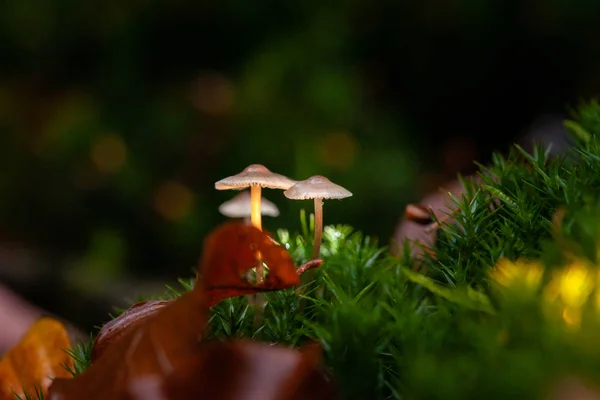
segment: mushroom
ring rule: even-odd
[[[251,213],[251,196],[250,191],[245,190],[233,198],[223,203],[219,207],[219,212],[223,215],[230,218],[244,218],[249,224]],[[261,196],[260,209],[262,215],[275,217],[279,216],[279,210],[275,204]]]
[[[339,185],[335,184],[325,177],[317,175],[297,183],[283,193],[287,198],[297,200],[314,199],[315,217],[315,230],[314,243],[313,258],[319,258],[323,223],[323,199],[340,199],[352,196],[352,193]]]
[[[275,189],[287,189],[294,185],[296,181],[282,175],[278,174],[272,172],[264,166],[259,164],[252,164],[239,173],[223,179],[215,183],[216,190],[239,190],[250,186],[251,206],[251,222],[253,226],[262,231],[261,206],[261,190],[263,187]],[[262,284],[264,277],[264,267],[259,255],[259,259],[256,270],[258,282]]]
[[[258,164],[252,164],[238,174],[223,179],[215,183],[216,190],[237,190],[250,187],[251,199],[251,221],[254,226],[262,231],[261,208],[261,188],[281,189],[285,190],[294,185],[296,181],[279,174],[274,173],[262,165]]]

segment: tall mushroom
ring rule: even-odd
[[[341,199],[352,196],[351,192],[327,179],[326,177],[317,175],[297,183],[283,193],[287,198],[297,200],[314,199],[315,217],[315,225],[313,258],[319,258],[323,224],[323,199]]]
[[[261,208],[261,188],[281,189],[286,190],[297,182],[280,174],[274,173],[262,165],[258,164],[252,164],[238,174],[225,178],[215,183],[216,190],[237,190],[250,187],[251,197],[251,220],[253,225],[260,230],[262,230]]]
[[[251,196],[250,191],[245,190],[233,198],[223,203],[219,207],[219,212],[223,215],[230,218],[244,218],[250,224],[251,208]],[[279,210],[275,204],[263,197],[261,197],[261,205],[260,209],[261,215],[276,217],[280,215]]]
[[[262,231],[261,204],[261,192],[262,188],[281,189],[285,190],[294,185],[296,181],[282,175],[278,174],[272,172],[264,166],[259,164],[252,164],[239,173],[235,175],[225,178],[215,183],[216,190],[239,190],[245,188],[250,187],[251,199],[251,221],[253,226]],[[262,284],[264,277],[264,270],[262,261],[259,261],[256,268],[257,281]]]

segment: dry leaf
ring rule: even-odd
[[[144,319],[131,329],[127,329],[120,339],[106,349],[102,355],[87,370],[71,379],[58,379],[49,387],[49,400],[93,400],[108,399],[115,400],[128,398],[128,385],[137,379],[152,375],[165,376],[171,374],[180,361],[196,350],[198,339],[203,332],[206,322],[206,314],[208,309],[203,293],[200,289],[194,289]]]
[[[293,261],[288,251],[273,240],[269,234],[258,229],[251,225],[230,222],[222,225],[210,234],[205,241],[203,258],[200,271],[209,303],[214,304],[227,298],[261,292],[284,289],[300,284],[300,280]],[[254,283],[246,280],[246,272],[255,267],[260,258],[266,266],[267,274],[263,283]]]
[[[268,234],[248,225],[230,222],[223,225],[213,231],[205,241],[203,258],[199,283],[205,288],[208,308],[228,298],[260,292],[284,289],[300,283],[300,275],[310,269],[320,267],[322,259],[311,260],[296,269],[287,250],[272,240]],[[138,303],[104,326],[96,337],[92,351],[92,361],[96,360],[111,345],[118,341],[128,329],[132,329],[141,321],[154,314],[168,304],[170,301],[151,301]],[[245,273],[256,265],[258,256],[256,252],[260,252],[262,260],[269,268],[267,278],[263,284],[254,284],[245,280]]]
[[[134,328],[137,324],[171,302],[169,301],[155,300],[157,301],[146,301],[137,303],[120,315],[104,325],[96,337],[93,344],[91,355],[91,362],[95,361],[100,354],[104,352],[105,348],[120,340],[127,331]]]
[[[72,376],[65,367],[73,368],[73,359],[65,350],[70,348],[70,342],[64,325],[60,322],[51,318],[42,318],[34,323],[18,344],[6,353],[0,361],[0,400],[15,400],[15,393],[23,398],[25,392],[34,394],[37,388],[41,388],[44,394],[50,385],[52,378],[68,378]]]
[[[432,210],[422,205],[418,204],[408,204],[405,209],[404,220],[414,222],[420,225],[427,225],[433,222],[433,214]]]
[[[224,298],[262,291],[282,289],[298,284],[300,280],[288,252],[276,243],[266,234],[251,226],[235,223],[226,223],[214,231],[206,240],[201,273],[193,290],[166,304],[150,303],[138,305],[121,316],[122,320],[112,323],[110,332],[102,337],[106,344],[96,343],[101,348],[90,368],[72,379],[57,379],[49,389],[49,400],[85,400],[108,399],[114,400],[139,398],[152,399],[184,399],[193,398],[189,392],[177,392],[181,387],[198,388],[205,379],[205,374],[215,373],[219,360],[200,346],[199,340],[205,329],[209,305]],[[270,269],[264,284],[254,285],[244,280],[246,272],[255,266],[260,257]],[[228,387],[228,381],[208,380],[205,390],[217,393]],[[298,269],[301,272],[320,265],[320,259]],[[163,387],[174,393],[165,397],[160,394]],[[243,359],[244,355],[237,352],[234,344],[233,352],[237,358]],[[199,367],[198,374],[189,375],[192,367]],[[276,382],[277,391],[290,386],[281,386]],[[313,359],[304,354],[302,360]],[[204,393],[204,398],[216,398]],[[298,368],[306,364],[299,362]]]
[[[338,397],[333,385],[318,368],[320,346],[312,345],[307,349],[298,350],[251,341],[232,341],[207,344],[196,353],[191,355],[166,379],[155,376],[132,381],[129,387],[129,395],[132,400],[145,400],[149,399],[164,400],[202,399],[221,400],[250,400],[254,399],[269,400],[332,400]]]

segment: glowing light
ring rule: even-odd
[[[106,135],[97,140],[92,146],[91,153],[91,158],[94,165],[101,173],[114,173],[121,169],[127,160],[127,148],[125,143],[122,138],[116,135]]]
[[[159,186],[155,194],[154,209],[164,218],[171,221],[178,221],[189,215],[193,205],[193,193],[185,186],[178,182],[172,181],[168,181]]]
[[[515,285],[524,286],[528,288],[537,288],[539,285],[544,272],[544,269],[542,265],[536,262],[530,262],[519,260],[515,262],[511,262],[510,260],[504,258],[499,260],[494,269],[490,270],[490,275],[494,281],[503,286],[508,287]]]
[[[355,161],[358,147],[355,139],[349,134],[345,132],[333,132],[326,135],[318,144],[318,152],[321,162],[325,165],[341,171],[346,170],[353,165]]]
[[[595,277],[587,264],[582,261],[575,261],[560,271],[556,273],[554,277],[546,289],[545,294],[546,299],[551,301],[560,298],[565,305],[575,308],[580,307],[585,303],[595,287]]]

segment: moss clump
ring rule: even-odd
[[[253,327],[253,310],[245,297],[227,300],[213,307],[209,333],[212,338],[247,337],[296,345],[315,338],[324,346],[326,364],[334,374],[347,399],[467,399],[546,398],[562,378],[574,377],[600,383],[600,342],[595,338],[600,326],[600,170],[600,105],[594,100],[573,111],[573,120],[566,123],[573,135],[574,147],[560,157],[550,158],[547,150],[537,146],[531,155],[516,147],[506,156],[495,155],[491,165],[480,168],[481,184],[467,183],[464,195],[453,200],[458,210],[455,222],[440,225],[434,255],[421,260],[423,273],[412,271],[413,260],[408,249],[396,258],[382,245],[347,226],[329,226],[324,229],[323,265],[314,282],[307,282],[303,296],[292,290],[268,293],[263,326]],[[300,264],[307,261],[312,250],[311,233],[304,218],[301,234],[278,230],[277,238]],[[190,289],[191,281],[182,280],[182,290]],[[179,291],[171,288],[167,297],[177,296]]]

